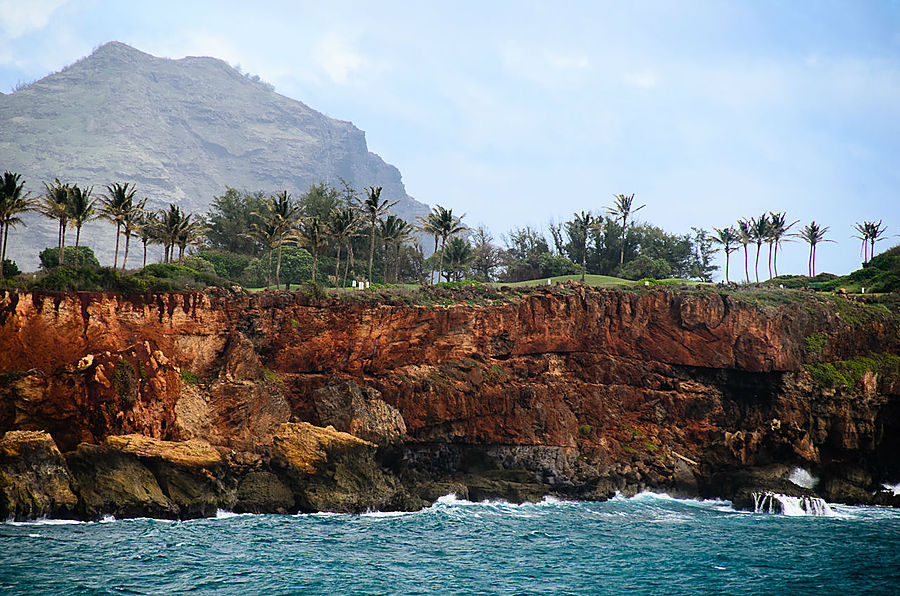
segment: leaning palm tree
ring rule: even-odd
[[[362,208],[370,225],[370,246],[368,270],[368,280],[371,284],[374,259],[376,224],[377,219],[386,213],[392,207],[400,201],[390,202],[386,199],[382,201],[380,195],[382,191],[382,187],[368,187],[368,196],[362,204]]]
[[[776,277],[778,276],[777,265],[777,257],[778,249],[783,241],[789,241],[789,230],[800,221],[796,220],[788,225],[786,222],[786,213],[780,213],[770,212],[769,216],[770,227],[769,232],[770,264],[774,266],[774,273]],[[771,277],[771,269],[770,271],[770,279]]]
[[[426,217],[417,217],[419,230],[433,237],[434,241],[434,245],[433,254],[437,252],[441,234],[440,225],[440,215],[439,208],[435,207]],[[434,284],[434,278],[435,268],[432,266],[430,282]]]
[[[726,256],[726,283],[730,283],[729,274],[729,261],[730,254],[738,250],[738,245],[742,242],[738,233],[734,228],[728,227],[723,229],[714,228],[716,235],[712,237],[713,242],[721,245]]]
[[[127,260],[129,253],[130,237],[137,232],[143,217],[147,199],[145,198],[136,203],[132,203],[123,215],[122,224],[122,232],[125,237],[125,245],[122,266],[122,272],[126,269]]]
[[[42,215],[58,221],[58,248],[57,263],[61,267],[64,263],[65,235],[68,223],[68,219],[69,185],[61,183],[57,177],[53,185],[44,184],[46,190],[46,194],[40,197],[38,210]]]
[[[79,258],[78,258],[81,230],[84,224],[97,217],[95,210],[96,200],[91,197],[93,187],[82,189],[76,184],[69,189],[70,194],[69,205],[69,220],[72,226],[76,228],[76,238],[74,258],[75,258],[75,267],[79,266]]]
[[[861,240],[861,248],[860,253],[863,258],[863,263],[868,262],[868,244],[871,222],[865,222],[861,223],[856,223],[852,228],[859,233],[853,237]]]
[[[647,205],[641,205],[633,209],[633,205],[634,193],[628,196],[622,194],[614,195],[614,202],[612,207],[606,208],[607,212],[616,220],[621,218],[622,222],[622,234],[620,258],[620,266],[624,264],[624,255],[627,221],[631,214],[636,212],[645,207]]]
[[[465,215],[457,217],[452,214],[452,209],[448,210],[439,205],[435,208],[438,210],[438,223],[440,232],[441,244],[441,252],[438,272],[438,281],[440,281],[440,276],[444,273],[443,268],[446,244],[449,238],[462,231],[468,228],[460,222]],[[449,272],[447,278],[449,282]]]
[[[187,246],[196,245],[201,244],[206,230],[202,223],[199,219],[192,219],[194,214],[187,214],[182,220],[178,228],[175,238],[175,243],[179,249],[178,265],[182,266],[184,254]]]
[[[133,202],[136,191],[134,184],[127,183],[123,184],[117,182],[106,186],[108,194],[101,196],[101,202],[100,217],[109,221],[116,225],[116,239],[113,268],[115,269],[118,264],[118,256],[120,231],[128,212],[133,209]]]
[[[753,242],[757,245],[757,249],[755,265],[755,271],[756,283],[759,283],[758,268],[758,262],[762,244],[767,241],[770,235],[770,224],[768,216],[764,213],[758,218],[751,218],[749,226],[750,237]]]
[[[155,227],[157,237],[159,241],[164,247],[163,263],[170,263],[174,257],[174,249],[185,220],[185,215],[178,206],[170,202],[168,210],[163,210],[158,213],[158,223]]]
[[[308,247],[312,251],[313,258],[312,281],[317,283],[317,268],[319,251],[324,241],[324,230],[318,215],[301,219],[296,228],[290,231],[287,237],[288,240],[298,245]]]
[[[809,277],[815,277],[815,260],[816,244],[823,242],[836,242],[833,240],[826,239],[825,235],[829,229],[829,226],[819,227],[814,220],[799,232],[798,236],[810,245],[810,252],[808,262],[808,271]]]
[[[20,182],[21,175],[6,171],[0,181],[0,280],[4,280],[3,263],[6,257],[9,229],[23,222],[19,215],[32,209],[35,205],[35,201],[29,197],[29,193],[24,191],[24,182]]]
[[[325,225],[325,232],[332,237],[337,245],[337,251],[335,267],[335,284],[339,285],[341,257],[343,244],[348,243],[359,225],[359,220],[356,209],[349,205],[338,208],[332,211]]]

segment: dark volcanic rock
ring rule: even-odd
[[[64,459],[50,435],[41,431],[8,431],[0,440],[0,520],[12,519],[23,520],[44,517],[74,517],[77,498],[72,489],[72,481]]]

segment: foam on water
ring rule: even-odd
[[[888,484],[882,484],[883,488],[887,491],[891,491],[893,495],[900,495],[900,483],[892,485]]]
[[[796,466],[788,477],[788,480],[794,484],[803,488],[812,489],[818,484],[819,479],[811,474],[808,470]]]
[[[772,492],[765,493],[752,493],[754,501],[754,513],[782,514],[791,517],[811,516],[818,517],[837,517],[841,515],[822,499],[817,497],[795,497]]]

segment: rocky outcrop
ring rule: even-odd
[[[433,501],[443,490],[472,498],[500,497],[519,502],[549,494],[591,500],[645,489],[746,500],[751,488],[786,491],[793,485],[771,469],[809,468],[820,480],[814,493],[844,502],[889,502],[879,486],[900,481],[900,338],[896,305],[870,305],[801,292],[720,289],[612,291],[573,286],[504,291],[488,288],[428,290],[426,307],[368,293],[322,299],[274,291],[252,296],[221,291],[131,296],[95,294],[2,294],[0,304],[0,430],[46,428],[65,452],[87,516],[112,509],[99,496],[147,481],[144,494],[108,501],[141,503],[155,515],[208,515],[215,507],[255,511],[402,509]],[[164,444],[201,440],[222,456],[222,462],[198,467],[139,452],[109,436],[139,434]],[[127,362],[136,373],[121,391],[115,382],[118,363]],[[107,486],[91,497],[90,486]],[[187,486],[204,487],[192,495]]]
[[[73,517],[78,499],[72,489],[72,480],[61,453],[48,433],[40,431],[8,431],[0,440],[0,520],[10,519],[21,520],[45,517]]]

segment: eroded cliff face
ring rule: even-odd
[[[820,476],[819,493],[836,500],[869,502],[880,483],[900,481],[900,386],[895,375],[871,366],[849,387],[829,390],[807,373],[808,365],[875,355],[890,359],[898,356],[898,317],[888,309],[798,294],[763,296],[713,290],[657,291],[597,290],[578,285],[476,297],[460,292],[457,304],[424,306],[311,299],[297,294],[194,293],[127,296],[96,294],[5,294],[0,301],[0,430],[47,430],[68,458],[85,474],[90,450],[121,453],[111,437],[134,434],[164,442],[204,441],[224,457],[212,499],[236,509],[258,510],[414,508],[449,491],[473,498],[497,496],[519,501],[553,493],[573,498],[605,498],[617,490],[628,493],[647,488],[739,499],[749,486],[781,486],[794,465],[806,466]],[[359,438],[362,442],[303,480],[279,455],[277,435],[289,436],[284,423],[330,426]],[[163,490],[169,504],[159,510],[176,516],[208,514],[208,508],[180,506]],[[357,478],[338,497],[323,497],[343,479]],[[368,483],[368,500],[346,496]],[[245,507],[238,486],[255,494]],[[318,487],[315,497],[300,495],[306,485]],[[332,468],[336,460],[351,468]]]

